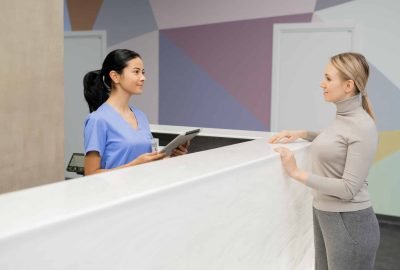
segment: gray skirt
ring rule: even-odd
[[[377,250],[379,246],[380,236],[379,224],[371,206],[369,208],[357,211],[347,212],[330,212],[313,209],[314,236],[315,252],[315,270],[369,270],[373,270]]]

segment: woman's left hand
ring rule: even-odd
[[[296,160],[292,151],[285,147],[277,147],[273,150],[279,153],[281,158],[282,164],[285,170],[289,176],[293,178],[302,182],[305,182],[308,177],[308,174],[304,171],[300,170],[297,166]]]
[[[175,156],[184,155],[188,153],[188,149],[190,144],[190,141],[186,142],[186,143],[181,145],[172,151],[171,156],[171,157]]]

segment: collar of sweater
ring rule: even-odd
[[[359,94],[356,95],[351,97],[337,102],[335,102],[337,109],[337,113],[338,115],[342,115],[350,113],[360,107],[361,107],[361,95]]]

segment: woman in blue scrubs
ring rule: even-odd
[[[119,168],[124,168],[164,158],[166,154],[153,152],[151,146],[152,136],[147,118],[143,112],[136,108],[128,106],[131,96],[141,94],[145,80],[145,74],[143,62],[139,54],[133,51],[123,49],[119,49],[111,52],[107,55],[100,70],[88,72],[83,79],[85,98],[89,106],[90,113],[84,123],[84,137],[85,159],[84,169],[85,175],[93,174]],[[183,145],[176,149],[173,155],[181,155],[187,153],[187,145]]]

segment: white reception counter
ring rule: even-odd
[[[266,141],[270,133],[232,130],[202,129],[202,135],[255,139],[250,141],[154,162],[134,167],[1,195],[0,200],[0,269],[163,269],[179,270],[200,269],[230,270],[241,269],[313,269],[313,249],[311,193],[309,189],[284,175],[278,156]],[[300,166],[309,168],[308,143],[300,142],[286,145],[294,151]],[[151,131],[173,133],[190,129],[185,127],[153,126]]]

